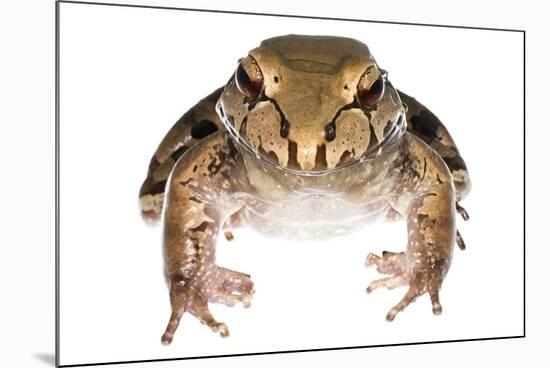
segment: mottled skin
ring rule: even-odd
[[[162,340],[165,345],[170,343],[183,313],[187,311],[223,336],[228,336],[227,326],[216,321],[207,308],[210,301],[232,305],[239,301],[248,307],[254,287],[249,275],[215,265],[215,246],[219,232],[223,230],[227,239],[232,239],[231,227],[247,225],[265,233],[282,236],[305,236],[318,234],[321,230],[331,235],[348,231],[373,221],[403,218],[407,221],[408,243],[405,252],[367,255],[367,265],[375,265],[378,271],[390,276],[371,282],[366,292],[382,287],[409,286],[404,298],[388,312],[387,319],[392,321],[396,314],[422,294],[429,294],[435,315],[441,312],[438,294],[451,262],[454,242],[464,249],[464,244],[456,229],[454,212],[459,211],[467,220],[467,212],[457,204],[471,189],[467,169],[448,131],[432,113],[414,99],[394,89],[383,70],[379,68],[366,45],[352,39],[332,37],[290,35],[266,40],[241,61],[235,74],[224,87],[201,101],[181,118],[167,134],[151,161],[147,178],[139,193],[144,218],[151,220],[163,219],[165,272],[170,291],[172,313]]]

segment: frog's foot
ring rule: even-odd
[[[221,303],[230,306],[234,306],[237,302],[241,302],[245,308],[250,307],[251,301],[254,291],[254,286],[248,274],[234,271],[218,266],[204,286],[204,291],[208,298],[208,301],[216,303]]]
[[[367,289],[368,294],[378,288],[384,287],[391,289],[401,286],[409,285],[409,289],[403,299],[390,310],[385,318],[389,321],[393,321],[397,313],[404,309],[418,297],[425,293],[429,293],[432,303],[432,312],[437,315],[442,312],[442,308],[439,302],[439,291],[443,278],[441,272],[441,268],[436,265],[434,268],[427,267],[423,268],[418,268],[418,262],[414,262],[409,263],[406,258],[406,253],[402,252],[401,253],[383,252],[382,257],[370,253],[367,258],[366,266],[376,265],[378,272],[386,274],[391,274],[392,276],[379,279],[370,283]]]
[[[191,280],[187,283],[183,281],[177,282],[172,281],[170,296],[172,308],[172,313],[169,321],[161,340],[164,345],[169,345],[172,341],[173,337],[183,313],[187,311],[197,318],[203,324],[205,324],[215,332],[219,332],[222,337],[229,337],[229,331],[227,326],[224,322],[219,322],[213,317],[208,308],[208,303],[222,303],[229,306],[234,306],[237,302],[241,302],[245,307],[249,307],[254,290],[253,283],[250,279],[250,275],[215,266],[210,272],[206,272],[201,277]]]

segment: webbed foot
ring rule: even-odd
[[[375,280],[368,285],[367,294],[378,288],[384,287],[391,289],[401,286],[409,285],[408,291],[400,302],[390,309],[386,317],[387,321],[393,321],[396,315],[423,294],[427,293],[431,296],[433,314],[437,315],[441,313],[442,309],[439,299],[439,290],[443,279],[442,268],[435,260],[419,257],[411,262],[408,260],[405,252],[395,253],[384,251],[381,257],[372,253],[367,256],[366,267],[375,265],[379,273],[390,274],[391,276]],[[426,261],[431,263],[426,268],[422,265]]]
[[[208,308],[208,302],[220,303],[230,306],[234,306],[237,302],[241,302],[245,308],[249,307],[254,291],[254,287],[249,275],[239,272],[233,271],[222,267],[214,266],[208,270],[201,276],[187,282],[183,281],[175,282],[172,281],[170,293],[170,297],[172,308],[172,313],[169,321],[161,340],[164,345],[170,344],[184,312],[189,312],[198,319],[201,323],[205,324],[215,332],[219,332],[222,337],[229,337],[229,331],[227,326],[224,322],[219,322],[213,317]]]

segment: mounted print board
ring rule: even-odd
[[[57,3],[58,40],[57,199],[58,222],[57,243],[57,357],[59,365],[156,360],[363,347],[523,336],[524,328],[524,110],[523,33],[519,31],[420,25],[223,12],[84,4]],[[330,236],[306,239],[287,231],[286,238],[268,236],[244,225],[231,231],[235,238],[229,242],[220,232],[215,249],[216,264],[249,275],[255,286],[250,308],[210,303],[209,308],[215,319],[226,324],[231,334],[226,338],[219,337],[186,310],[169,346],[160,343],[171,314],[170,297],[164,274],[163,243],[164,222],[157,226],[147,226],[140,213],[139,191],[155,149],[180,116],[233,77],[241,59],[265,39],[291,34],[348,37],[366,44],[393,87],[413,97],[425,105],[446,125],[467,165],[472,189],[461,203],[471,216],[466,223],[458,213],[455,222],[467,246],[463,252],[453,243],[452,263],[440,289],[441,315],[434,316],[429,295],[424,294],[398,314],[392,322],[386,321],[387,312],[403,298],[409,286],[365,292],[368,284],[384,275],[364,266],[368,253],[405,252],[408,232],[405,220],[371,224]],[[327,234],[339,227],[334,219],[305,207],[318,203],[307,198],[284,207],[307,224],[319,219]],[[296,87],[272,98],[290,115],[285,100],[302,99],[304,112],[310,97],[327,97],[319,106],[332,104],[336,94],[311,89],[311,96]],[[299,135],[297,119],[289,120],[292,135],[307,147],[307,134]],[[342,183],[329,191],[345,197],[350,189]],[[357,176],[356,171],[341,168],[342,178]],[[259,191],[272,192],[277,188],[259,183]],[[322,42],[315,52],[326,56]],[[297,70],[310,68],[303,59]],[[297,168],[309,168],[297,158]],[[194,220],[182,215],[182,222]]]

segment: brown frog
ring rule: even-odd
[[[405,219],[408,231],[408,243],[405,251],[368,254],[366,264],[389,276],[372,282],[366,292],[382,287],[409,286],[405,297],[386,314],[390,321],[410,303],[423,294],[430,295],[434,315],[442,312],[438,294],[450,265],[455,241],[462,250],[465,244],[456,229],[455,211],[467,219],[467,213],[458,203],[469,192],[470,182],[466,166],[446,128],[427,108],[392,86],[385,71],[379,67],[366,45],[353,39],[337,37],[289,35],[266,40],[242,59],[228,83],[201,101],[178,120],[160,144],[150,163],[147,177],[139,192],[143,217],[151,222],[163,218],[165,274],[169,289],[172,313],[161,342],[170,344],[183,312],[189,312],[222,336],[229,336],[228,327],[213,317],[208,308],[209,301],[233,306],[237,301],[249,306],[253,291],[250,275],[215,265],[215,247],[218,235],[222,231],[230,241],[233,237],[231,227],[247,225],[272,235],[307,236],[329,228],[331,234],[341,233],[377,220]]]

